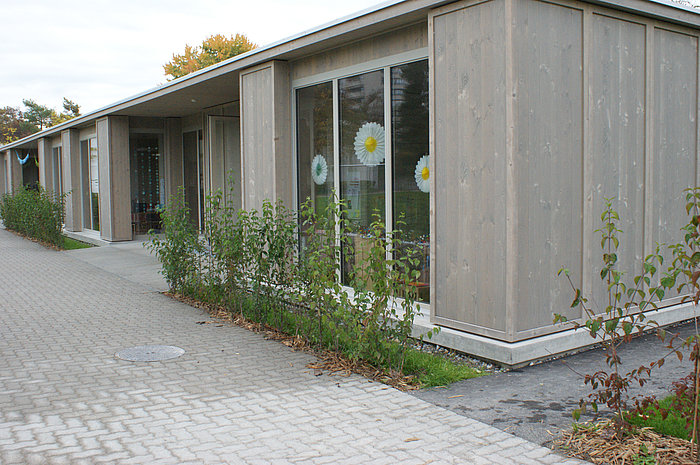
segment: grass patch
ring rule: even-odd
[[[93,247],[93,245],[83,242],[75,240],[64,235],[64,239],[63,250],[73,250]]]
[[[689,440],[689,435],[686,426],[686,421],[674,412],[671,412],[664,420],[661,415],[655,408],[650,406],[646,412],[647,418],[640,416],[633,416],[629,418],[629,422],[633,425],[641,427],[650,427],[657,433],[682,439]],[[670,396],[660,401],[662,408],[669,408],[674,396]]]
[[[488,374],[487,372],[467,365],[454,362],[438,355],[422,352],[414,349],[410,349],[406,352],[403,370],[405,375],[409,375],[416,376],[421,386],[424,387],[445,386],[458,381],[478,377]]]

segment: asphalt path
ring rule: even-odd
[[[577,407],[581,398],[587,397],[591,390],[590,385],[585,385],[582,375],[594,373],[599,370],[606,369],[605,354],[602,348],[596,348],[574,355],[505,372],[459,382],[444,388],[434,388],[416,391],[412,395],[441,407],[485,423],[538,444],[551,447],[553,440],[565,429],[572,427],[572,411]],[[663,366],[654,370],[648,383],[641,388],[637,385],[630,388],[629,396],[667,395],[672,382],[690,374],[693,368],[686,355],[681,363],[675,356],[669,357]],[[622,369],[628,371],[656,360],[668,351],[655,335],[646,335],[635,339],[621,348]],[[692,322],[667,329],[679,333],[684,337],[694,334],[695,326]],[[595,420],[612,415],[608,408],[601,408],[597,415],[587,414],[582,416],[580,421]]]

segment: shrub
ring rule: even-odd
[[[601,216],[602,227],[595,232],[600,233],[603,265],[600,271],[600,276],[607,294],[607,305],[602,309],[589,306],[587,298],[575,287],[567,269],[561,269],[558,275],[564,275],[574,291],[574,299],[571,304],[571,308],[581,308],[583,312],[583,324],[576,321],[569,322],[573,327],[584,329],[604,347],[605,359],[610,370],[602,370],[584,375],[584,383],[590,385],[593,391],[589,396],[590,401],[580,400],[581,408],[574,411],[574,418],[578,419],[588,404],[597,411],[599,404],[606,404],[615,414],[615,426],[617,435],[630,426],[627,420],[628,402],[628,389],[632,383],[645,384],[651,372],[651,368],[662,361],[636,367],[629,371],[623,371],[619,349],[621,345],[630,341],[633,335],[658,327],[654,321],[646,319],[645,310],[656,309],[656,302],[663,300],[668,283],[662,278],[659,286],[653,285],[659,267],[664,261],[659,252],[660,248],[657,244],[654,252],[645,258],[642,264],[643,274],[635,276],[631,282],[623,279],[624,273],[618,269],[617,251],[620,244],[619,216],[612,206],[612,199],[606,199],[606,206]],[[567,322],[567,317],[555,313],[554,322]]]
[[[43,242],[62,248],[64,243],[63,231],[65,195],[60,195],[46,191],[42,186],[30,189],[22,186],[12,194],[5,194],[0,200],[0,216],[6,228]]]
[[[189,221],[181,192],[162,211],[164,237],[152,235],[148,247],[154,250],[163,264],[163,272],[171,289],[281,331],[299,337],[320,348],[337,350],[354,359],[362,359],[377,366],[402,370],[417,308],[414,287],[410,285],[416,278],[411,270],[412,255],[402,251],[401,257],[387,260],[387,252],[400,246],[398,232],[384,232],[381,221],[375,221],[371,228],[369,254],[365,261],[355,266],[359,273],[350,273],[349,280],[354,293],[340,283],[338,270],[349,245],[346,224],[342,214],[343,203],[334,198],[318,214],[308,202],[301,209],[301,226],[299,217],[279,202],[264,201],[260,210],[237,210],[225,204],[220,192],[208,197],[205,218],[205,231],[201,240]],[[300,227],[304,238],[304,248],[298,250]]]
[[[189,211],[184,200],[184,189],[180,188],[160,212],[164,237],[160,238],[153,230],[149,231],[150,240],[143,245],[150,250],[154,251],[162,265],[162,272],[170,288],[178,292],[186,293],[195,284],[198,274],[199,256],[202,250],[198,237],[197,228],[189,221]]]

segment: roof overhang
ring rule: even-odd
[[[318,53],[425,20],[430,10],[457,0],[391,0],[373,7],[235,57],[86,114],[1,147],[0,151],[16,148],[37,148],[37,139],[55,136],[65,129],[87,126],[99,118],[110,115],[177,117],[191,115],[211,107],[240,100],[238,78],[241,70],[273,60],[283,60],[290,61]],[[700,29],[700,13],[695,9],[660,0],[583,0],[589,3],[652,17],[688,27]]]

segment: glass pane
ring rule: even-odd
[[[159,161],[160,156],[159,149],[159,137],[155,135],[140,135],[133,138],[131,142],[131,154],[130,158],[131,168],[132,223],[135,234],[145,234],[151,229],[160,231],[160,217],[158,210],[160,203]]]
[[[199,196],[198,191],[199,187],[198,180],[197,150],[198,144],[198,135],[197,131],[183,133],[183,154],[184,192],[185,202],[189,210],[189,219],[193,226],[199,229],[199,213],[198,208]]]
[[[403,254],[412,253],[419,261],[417,268],[420,274],[415,283],[419,300],[429,303],[429,244],[430,234],[429,211],[429,176],[428,161],[429,145],[428,92],[428,68],[427,61],[421,61],[391,68],[392,110],[393,180],[393,199],[394,229],[400,229],[403,233],[403,247],[394,253]]]
[[[92,223],[92,229],[98,231],[100,230],[99,203],[99,189],[98,150],[96,140],[94,138],[89,140],[89,158],[90,180],[91,215]]]
[[[300,207],[309,198],[312,202],[315,212],[320,213],[325,210],[334,187],[333,125],[333,102],[332,83],[329,82],[297,90],[296,94],[298,174],[298,202]],[[302,251],[305,246],[308,232],[302,229],[301,238]]]
[[[89,140],[82,140],[80,143],[80,189],[81,199],[82,221],[82,227],[86,229],[92,229],[91,197],[90,178],[90,162],[89,158],[90,152],[89,146],[90,148]]]
[[[382,222],[385,218],[385,158],[386,154],[384,124],[384,76],[382,70],[367,73],[339,80],[340,134],[340,195],[347,203],[345,214],[348,224],[353,250],[347,250],[343,262],[343,281],[347,283],[347,273],[353,269],[355,263],[366,258],[369,245],[366,236],[370,225],[377,214]]]
[[[61,147],[53,147],[52,150],[53,170],[52,174],[53,186],[53,190],[55,194],[60,195],[63,193],[62,186],[62,172],[61,151]]]

